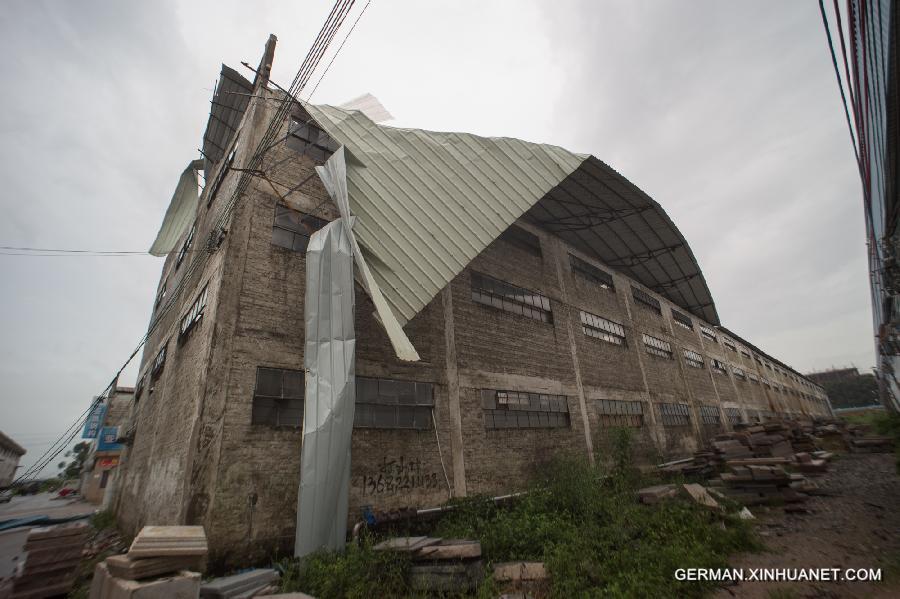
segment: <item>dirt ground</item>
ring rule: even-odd
[[[716,599],[732,597],[745,598],[794,598],[873,597],[900,597],[900,479],[893,454],[841,454],[834,459],[826,475],[814,478],[826,495],[813,497],[803,505],[809,513],[787,514],[781,507],[751,509],[758,519],[758,530],[768,548],[767,552],[759,554],[740,554],[731,560],[732,567],[744,569],[745,576],[749,576],[749,569],[768,568],[881,568],[883,581],[878,583],[850,581],[818,582],[746,581],[723,589],[716,594]]]

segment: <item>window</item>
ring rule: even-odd
[[[725,407],[724,410],[726,417],[730,424],[734,425],[739,424],[744,422],[744,420],[739,409],[731,407]]]
[[[293,427],[298,428],[302,426],[305,394],[305,371],[263,367],[257,367],[256,381],[252,403],[251,424]]]
[[[167,350],[167,345],[168,341],[163,343],[161,348],[155,357],[151,369],[151,380],[156,380],[162,371],[165,363]]]
[[[639,303],[649,309],[661,315],[661,306],[659,301],[651,295],[636,287],[632,286],[632,294],[634,299]]]
[[[716,333],[710,328],[705,325],[701,324],[699,326],[701,334],[711,340],[716,341],[717,339]]]
[[[432,412],[434,405],[433,384],[409,381],[356,377],[356,405],[354,421],[354,427],[359,428],[426,430],[432,428]]]
[[[178,269],[189,251],[193,241],[196,229],[196,221],[191,227],[181,247],[177,256],[175,269]]]
[[[583,334],[591,336],[616,345],[625,345],[625,333],[622,325],[587,312],[580,311]]]
[[[702,356],[698,353],[689,349],[685,348],[683,350],[683,354],[685,362],[690,366],[696,368],[703,368],[704,364]]]
[[[568,404],[566,396],[526,392],[497,390],[481,390],[485,429],[535,428],[566,428],[570,427]]]
[[[235,141],[235,143],[224,162],[219,170],[207,196],[207,209],[214,200],[225,178],[233,165],[238,147],[238,141]]]
[[[719,409],[717,406],[709,405],[700,405],[699,408],[701,418],[701,422],[705,425],[721,425],[721,417]]]
[[[137,402],[140,398],[142,392],[146,382],[147,374],[143,373],[138,379],[136,383],[134,394],[134,401]]]
[[[596,406],[599,417],[599,423],[601,427],[620,427],[639,428],[643,426],[643,403],[639,401],[633,401],[611,400],[604,399],[596,401]]]
[[[179,340],[183,340],[187,335],[202,318],[207,303],[208,287],[204,286],[197,298],[182,318],[180,326]]]
[[[731,369],[735,376],[741,379],[745,379],[745,374],[744,370],[739,367],[735,365],[732,365]]]
[[[475,302],[545,322],[549,323],[553,322],[549,298],[536,292],[517,287],[507,283],[473,271],[471,275],[472,297]]]
[[[755,373],[748,372],[747,375],[750,381],[754,383],[759,383],[759,379],[757,375],[753,374]]]
[[[739,350],[739,351],[741,355],[749,360],[750,360],[752,356],[751,355],[749,351],[742,347]]]
[[[643,333],[642,338],[646,351],[651,354],[660,357],[668,359],[673,359],[673,353],[671,349],[671,345],[667,342]]]
[[[291,209],[279,202],[275,207],[272,238],[272,244],[297,252],[304,253],[307,248],[311,234],[325,226],[329,221]]]
[[[726,368],[724,363],[714,358],[711,358],[711,363],[713,371],[722,374],[726,374]]]
[[[510,225],[499,237],[500,240],[521,249],[530,254],[537,257],[542,257],[541,247],[539,238],[535,235],[515,225]]]
[[[735,352],[737,351],[735,343],[731,340],[726,337],[722,337],[722,341],[725,347],[730,350]]]
[[[691,319],[686,315],[676,310],[672,309],[671,311],[674,322],[678,325],[688,330],[693,330],[693,324]]]
[[[163,280],[158,291],[154,306],[154,311],[158,310],[165,299],[167,290],[168,276]]]
[[[690,414],[688,405],[680,403],[657,403],[657,407],[663,426],[690,426]]]
[[[307,155],[317,162],[324,162],[340,147],[331,137],[309,120],[303,120],[293,116],[289,125],[289,132],[286,143],[288,147],[296,151]]]
[[[614,290],[614,285],[613,279],[610,274],[580,258],[572,254],[569,254],[571,268],[573,272],[597,284],[603,288],[609,290]]]

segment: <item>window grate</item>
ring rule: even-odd
[[[239,141],[236,141],[232,149],[217,174],[210,189],[210,191],[207,197],[207,209],[212,204],[225,178],[230,171],[234,162],[237,150],[239,146]]]
[[[658,403],[656,405],[661,421],[664,426],[690,426],[690,413],[688,405],[681,403]]]
[[[263,367],[258,367],[254,392],[252,403],[251,424],[256,424],[298,428],[302,426],[303,418],[305,391],[305,373],[301,370],[297,370]]]
[[[500,234],[499,239],[532,255],[538,257],[542,256],[540,241],[537,235],[535,235],[515,225],[511,225],[504,232]]]
[[[475,302],[519,315],[549,323],[553,322],[551,307],[549,298],[537,292],[527,290],[476,272],[471,272],[472,297]]]
[[[690,317],[684,314],[679,311],[672,309],[671,311],[673,318],[674,322],[678,325],[688,330],[693,330],[693,323]]]
[[[168,276],[163,279],[161,286],[158,291],[154,305],[154,311],[158,310],[165,298],[167,293]]]
[[[362,377],[356,377],[356,399],[354,421],[354,428],[395,429],[428,430],[432,428],[432,412],[434,408],[433,383]]]
[[[639,303],[653,311],[661,315],[661,304],[657,299],[639,288],[632,286],[632,294],[634,299]]]
[[[642,338],[646,351],[652,355],[668,359],[674,359],[670,343],[643,333]]]
[[[182,319],[180,325],[179,340],[183,340],[188,334],[201,320],[207,303],[208,289],[208,285],[204,287],[196,299]]]
[[[643,426],[644,415],[642,402],[637,401],[613,400],[604,399],[596,401],[596,407],[599,418],[599,423],[601,427],[616,427],[639,428]]]
[[[701,324],[700,323],[699,327],[701,334],[711,340],[717,341],[717,336],[715,332],[710,328],[705,325]]]
[[[735,376],[743,380],[747,377],[743,369],[735,365],[731,365],[731,369]]]
[[[568,428],[570,424],[567,396],[528,392],[499,390],[481,390],[485,429],[537,428]]]
[[[726,337],[723,337],[722,340],[724,346],[728,349],[735,352],[737,351],[735,343],[731,340]]]
[[[157,379],[163,370],[165,364],[167,352],[167,347],[168,339],[163,345],[155,357],[151,369],[151,380]]]
[[[704,362],[702,356],[698,353],[689,349],[685,348],[683,350],[683,355],[686,363],[690,366],[696,368],[703,368]]]
[[[626,338],[624,328],[622,325],[593,314],[581,310],[580,314],[583,333],[586,335],[591,336],[616,345],[626,345]]]
[[[725,364],[721,361],[715,358],[711,358],[711,363],[713,371],[720,374],[726,374],[726,368]]]
[[[305,253],[312,233],[324,227],[329,221],[291,209],[279,202],[275,207],[272,236],[272,243],[277,246],[300,253]]]
[[[734,425],[739,424],[744,422],[741,412],[738,408],[726,407],[724,409],[726,417],[731,424]]]
[[[192,245],[196,230],[196,221],[191,227],[186,238],[181,247],[177,256],[175,269],[178,269],[186,256]]]
[[[749,351],[743,348],[740,348],[739,351],[742,356],[748,359],[748,360],[752,358],[752,356]]]
[[[603,288],[609,290],[614,290],[614,282],[612,276],[608,273],[580,258],[572,254],[569,254],[571,268],[573,272],[597,284]]]
[[[705,425],[721,425],[721,417],[719,409],[717,406],[709,405],[701,405],[699,408],[701,418],[701,422]]]

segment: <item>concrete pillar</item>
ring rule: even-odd
[[[452,296],[452,282],[445,286],[441,293],[444,321],[447,387],[448,393],[448,409],[450,414],[451,446],[451,455],[454,496],[463,497],[467,495],[467,490],[463,446],[463,440],[460,407],[460,390],[457,357],[455,344]]]

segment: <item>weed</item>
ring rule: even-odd
[[[103,510],[95,513],[91,516],[90,521],[91,526],[97,531],[101,531],[112,528],[115,528],[116,522],[115,514],[110,510]]]

